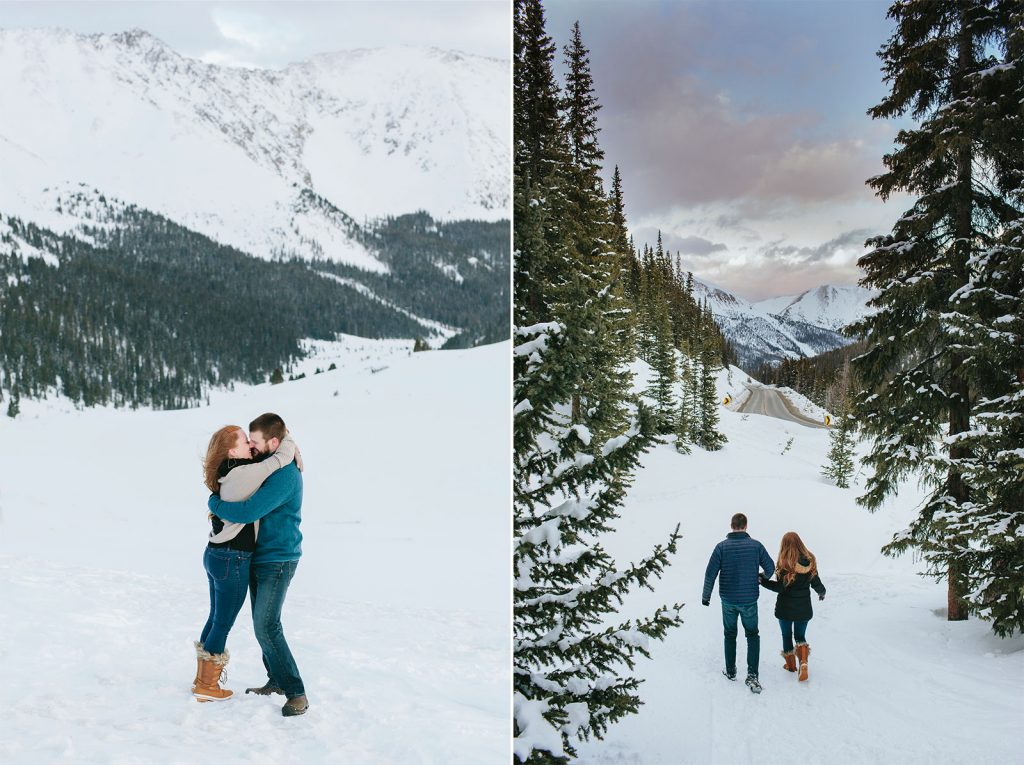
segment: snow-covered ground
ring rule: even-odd
[[[580,744],[580,765],[635,765],[825,763],[1020,763],[1020,731],[1024,722],[1024,637],[1000,640],[978,619],[949,624],[945,619],[946,586],[918,576],[924,565],[907,556],[891,560],[878,551],[911,518],[922,494],[910,483],[883,509],[872,515],[854,503],[866,477],[860,473],[852,489],[838,489],[819,474],[828,446],[828,433],[764,416],[745,415],[721,408],[721,425],[730,441],[721,452],[679,455],[669,443],[646,454],[622,511],[619,528],[605,546],[622,563],[640,558],[680,523],[683,536],[678,554],[654,593],[638,592],[627,603],[628,614],[648,613],[659,603],[684,602],[684,624],[651,646],[653,660],[640,662],[642,708],[639,713],[612,726],[605,740]],[[759,603],[761,696],[723,677],[721,612],[717,585],[709,608],[700,606],[704,570],[714,545],[728,534],[730,517],[737,511],[748,514],[750,534],[763,542],[774,559],[783,533],[796,530],[818,558],[820,575],[829,592],[823,602],[814,601],[815,616],[808,628],[810,680],[804,684],[782,669],[780,633],[773,615],[774,594],[763,590]],[[732,388],[722,373],[719,391],[739,390],[741,380],[734,372]],[[743,666],[745,644],[741,628],[738,644],[739,665]]]
[[[23,400],[23,416],[0,422],[0,682],[0,763],[168,763],[225,762],[468,763],[507,762],[510,736],[509,541],[510,472],[509,344],[467,350],[410,354],[393,344],[350,340],[335,347],[339,369],[294,382],[215,393],[210,406],[174,412],[83,410]],[[266,410],[282,414],[300,444],[304,459],[303,555],[285,606],[283,624],[306,684],[311,709],[304,717],[283,719],[280,699],[240,695],[225,704],[196,704],[188,691],[195,669],[192,643],[205,621],[209,598],[202,560],[207,524],[200,460],[210,434],[224,423],[242,424]],[[246,604],[227,643],[232,656],[226,685],[238,693],[265,677]]]

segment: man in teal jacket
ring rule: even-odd
[[[282,710],[284,716],[302,715],[308,708],[303,682],[283,632],[281,614],[287,591],[301,555],[301,530],[302,476],[296,465],[291,463],[271,474],[256,493],[243,502],[223,502],[217,494],[211,494],[208,502],[209,510],[222,519],[238,523],[250,523],[260,519],[260,525],[250,569],[250,597],[255,635],[261,647],[268,680],[265,686],[246,690],[261,695],[280,693],[288,698]],[[287,433],[283,420],[276,414],[267,413],[250,423],[250,436],[256,456],[273,454]]]

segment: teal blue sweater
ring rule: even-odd
[[[300,559],[302,535],[299,528],[301,522],[302,482],[301,474],[295,464],[291,463],[271,474],[257,491],[247,500],[240,502],[224,502],[215,494],[211,495],[208,502],[209,511],[222,519],[238,523],[249,523],[260,520],[255,552],[252,559],[253,564],[292,561]]]

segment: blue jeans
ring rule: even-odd
[[[809,621],[796,621],[786,620],[779,618],[779,622],[782,633],[783,648],[784,652],[788,653],[794,650],[794,637],[797,644],[806,643],[806,629]]]
[[[732,673],[736,672],[737,618],[741,619],[745,634],[747,649],[747,674],[758,675],[759,661],[759,642],[757,602],[746,604],[735,604],[723,599],[721,599],[724,631],[724,645],[726,669]]]
[[[288,588],[297,568],[298,560],[285,562],[253,564],[250,569],[249,585],[255,635],[262,649],[263,661],[270,682],[282,689],[288,698],[305,694],[304,685],[284,635],[281,620],[282,609]]]
[[[250,576],[250,562],[252,553],[224,548],[215,548],[207,547],[204,556],[204,565],[208,578],[210,597],[210,612],[206,623],[201,633],[200,640],[207,652],[215,654],[224,653],[227,637],[244,602]]]

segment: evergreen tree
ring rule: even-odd
[[[689,377],[689,361],[685,355],[681,353],[680,358],[681,372],[679,377],[682,381],[681,394],[678,401],[675,419],[675,449],[682,454],[691,454],[690,446],[693,436],[694,423],[691,408],[691,401],[687,388],[687,381]]]
[[[872,304],[879,309],[851,330],[866,337],[870,348],[855,362],[860,378],[870,386],[854,404],[858,421],[874,441],[866,462],[874,469],[861,503],[875,511],[909,473],[921,473],[931,490],[916,519],[883,549],[891,555],[920,548],[933,576],[948,579],[948,619],[967,619],[968,573],[962,551],[971,544],[958,523],[974,511],[968,472],[974,458],[967,434],[977,405],[973,363],[960,340],[959,320],[951,318],[951,301],[969,287],[977,257],[1019,213],[1002,189],[1008,165],[1019,164],[1020,151],[1011,157],[1001,121],[994,129],[988,122],[1014,109],[1003,96],[994,107],[986,72],[1001,64],[986,51],[1005,51],[1013,1],[909,0],[894,3],[888,11],[897,29],[879,52],[891,93],[868,112],[875,118],[909,115],[919,122],[897,135],[898,148],[884,158],[887,172],[868,181],[883,200],[900,190],[917,196],[915,202],[888,234],[868,240],[875,248],[858,262],[866,274],[861,284],[881,291]]]
[[[628,592],[659,577],[676,547],[678,529],[647,558],[619,572],[600,540],[611,528],[641,454],[651,446],[655,424],[652,414],[633,398],[629,385],[615,386],[620,339],[614,330],[617,306],[609,288],[615,276],[600,240],[608,227],[608,206],[597,183],[571,186],[585,176],[583,164],[597,156],[587,145],[580,95],[593,89],[572,65],[586,57],[576,28],[567,54],[570,71],[563,119],[547,108],[558,99],[551,66],[553,46],[544,29],[544,14],[539,0],[516,0],[514,8],[514,89],[516,101],[516,157],[513,164],[517,214],[514,223],[516,316],[514,359],[514,755],[522,763],[564,763],[575,754],[574,740],[603,735],[609,724],[639,708],[638,679],[628,673],[636,657],[648,653],[635,634],[660,639],[669,627],[679,623],[679,606],[659,608],[648,618],[605,626]],[[556,167],[537,157],[555,157],[559,146],[573,148]],[[618,434],[610,433],[617,416],[621,420]],[[590,191],[601,204],[591,205]]]
[[[697,444],[707,451],[718,451],[727,441],[727,437],[718,430],[719,417],[718,410],[719,403],[714,373],[717,356],[713,345],[707,343],[701,358],[700,393],[700,422],[697,437]]]
[[[279,367],[277,367],[272,371],[270,379],[270,383],[274,385],[280,384],[284,382],[283,370]]]
[[[668,305],[664,302],[659,302],[655,307],[655,316],[654,325],[655,335],[652,342],[651,363],[653,374],[649,388],[646,392],[655,401],[655,413],[658,424],[658,433],[665,434],[673,432],[675,425],[675,409],[674,390],[677,377],[676,350],[673,341],[672,328]]]
[[[836,397],[833,407],[833,424],[830,434],[830,449],[827,456],[827,462],[822,471],[823,475],[834,480],[838,488],[848,488],[854,472],[854,440],[853,436],[855,424],[849,412],[848,395],[850,374],[848,360],[844,365],[841,377],[840,394]]]

